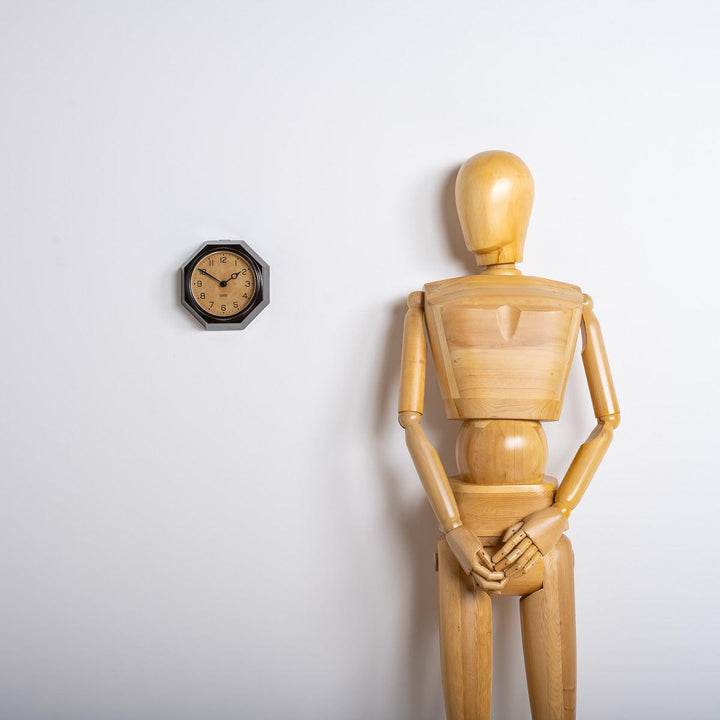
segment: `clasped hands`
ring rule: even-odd
[[[516,575],[526,573],[552,548],[568,526],[567,517],[555,505],[531,514],[527,518],[509,527],[502,539],[503,546],[491,557],[475,534],[463,525],[455,528],[446,534],[446,540],[465,572],[471,576],[476,585],[490,593],[499,594],[507,582]]]

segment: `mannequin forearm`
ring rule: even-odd
[[[420,424],[421,417],[418,413],[402,412],[399,416],[400,423],[405,429],[407,446],[432,508],[437,516],[442,531],[446,533],[462,525],[454,495],[439,457],[436,451],[427,438]]]
[[[605,454],[612,440],[614,429],[619,423],[619,414],[600,417],[598,423],[585,442],[580,446],[555,495],[555,506],[568,516],[580,501]]]

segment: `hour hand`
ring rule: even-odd
[[[199,269],[199,272],[221,284],[222,284],[222,281],[212,275],[205,270],[203,269]]]

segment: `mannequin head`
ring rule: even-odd
[[[534,183],[530,171],[521,159],[512,153],[501,151],[488,151],[473,156],[462,165],[457,176],[455,195],[459,218],[467,248],[475,255],[478,266],[485,266],[518,262],[522,260],[525,239],[534,197]]]

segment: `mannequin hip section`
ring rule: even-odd
[[[457,503],[462,522],[488,545],[498,542],[509,527],[534,512],[552,505],[557,483],[555,479],[545,475],[547,456],[547,444],[544,430],[538,421],[524,420],[488,419],[464,421],[457,440],[456,457],[460,475],[451,478],[451,484]]]

